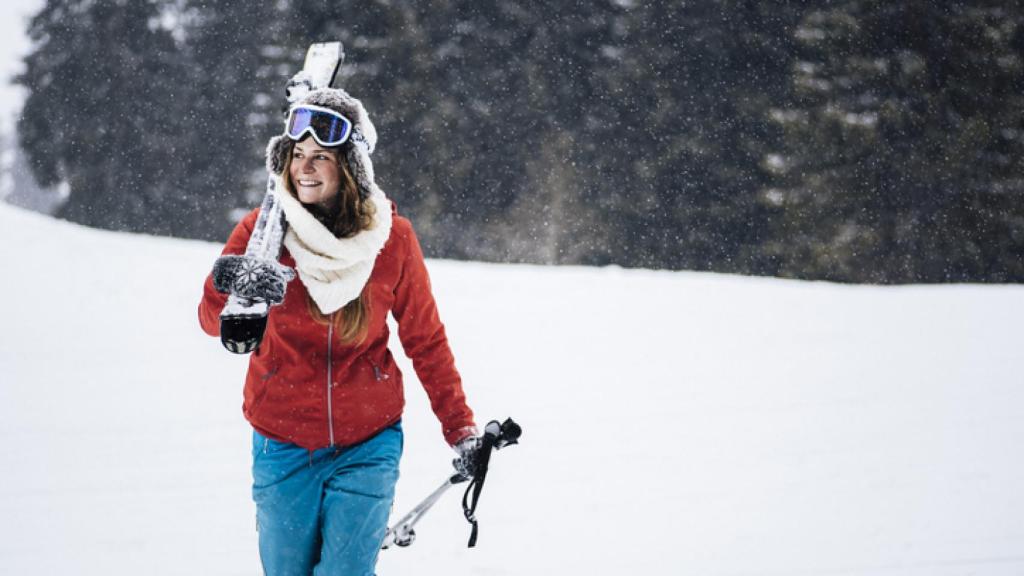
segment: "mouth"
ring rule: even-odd
[[[303,180],[301,179],[296,182],[298,186],[307,187],[316,187],[321,185],[321,182],[313,180]]]

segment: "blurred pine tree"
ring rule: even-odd
[[[1011,281],[1023,280],[1024,216],[1024,115],[1021,11],[998,2],[936,3],[922,0],[898,3],[859,0],[829,3],[829,7],[808,12],[795,33],[803,45],[792,75],[797,95],[789,106],[779,106],[773,114],[786,131],[786,143],[778,157],[776,200],[786,212],[768,247],[782,263],[781,272],[788,276],[867,282]]]

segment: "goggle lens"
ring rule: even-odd
[[[352,127],[351,121],[333,110],[303,106],[294,108],[290,112],[287,128],[287,135],[294,140],[300,140],[306,132],[310,132],[318,143],[324,146],[337,146],[347,141],[351,133]]]

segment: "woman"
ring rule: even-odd
[[[340,89],[314,90],[291,108],[286,133],[269,141],[267,159],[288,224],[281,264],[265,264],[242,256],[258,215],[255,209],[236,226],[206,283],[199,309],[200,324],[210,336],[219,336],[219,315],[232,289],[273,305],[262,344],[251,356],[244,392],[243,412],[253,427],[253,496],[257,506],[260,555],[267,576],[323,574],[372,575],[393,498],[402,446],[401,415],[404,403],[401,375],[387,346],[389,333],[385,318],[390,311],[397,322],[400,339],[428,395],[447,442],[460,454],[459,465],[468,465],[479,440],[438,314],[421,250],[409,220],[402,217],[376,184],[370,157],[377,135],[361,103]]]

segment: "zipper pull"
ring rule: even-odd
[[[390,376],[382,373],[381,369],[375,364],[371,363],[371,365],[373,368],[376,380],[381,381],[389,378]]]

